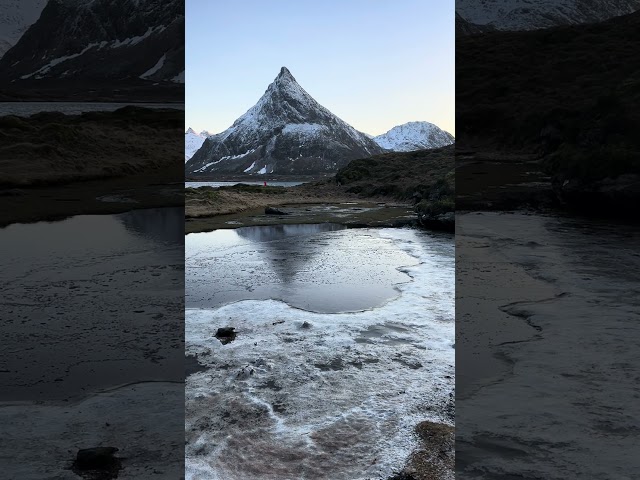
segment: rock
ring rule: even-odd
[[[393,476],[392,476],[387,479],[390,480],[416,480],[416,476],[415,478],[413,474],[405,471],[394,474]]]
[[[266,207],[265,210],[265,214],[270,215],[288,215],[288,213],[282,211],[272,207]]]
[[[306,329],[307,329],[311,328],[311,324],[308,322],[306,321],[305,320],[301,326],[301,328]]]
[[[217,329],[215,336],[223,345],[225,345],[235,340],[237,335],[234,327],[222,327]]]
[[[83,471],[90,470],[116,471],[120,469],[120,460],[116,457],[114,455],[119,449],[115,447],[93,447],[95,448],[82,449],[78,451],[73,467],[77,470]]]

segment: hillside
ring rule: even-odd
[[[353,161],[336,174],[335,181],[349,193],[355,193],[364,198],[382,196],[414,203],[421,223],[425,226],[444,228],[454,228],[455,196],[454,145],[437,149],[408,152],[394,152]]]
[[[92,101],[106,100],[153,101],[184,101],[184,3],[176,0],[56,0],[49,0],[38,18],[0,59],[0,99],[15,100],[46,99]]]
[[[457,86],[456,111],[459,128],[457,141],[461,151],[497,152],[517,154],[535,154],[540,161],[539,168],[550,175],[558,194],[567,201],[568,187],[576,184],[577,190],[595,188],[593,198],[598,201],[619,203],[608,194],[604,200],[593,183],[627,174],[640,173],[640,92],[640,69],[637,62],[637,47],[640,41],[640,12],[597,24],[560,27],[528,32],[497,32],[458,38],[456,52]],[[626,177],[625,184],[614,188],[629,193],[637,188],[637,179]]]
[[[174,178],[179,178],[182,153],[182,135],[181,130],[184,113],[178,110],[166,110],[126,107],[112,112],[93,112],[80,115],[66,115],[59,113],[41,113],[28,117],[5,116],[0,118],[0,185],[7,187],[20,187],[61,183],[84,180],[110,178],[169,169],[174,172]]]

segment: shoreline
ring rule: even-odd
[[[15,224],[25,224],[41,222],[60,221],[78,215],[113,215],[141,209],[184,206],[183,183],[172,182],[175,176],[170,172],[158,171],[129,176],[35,187],[3,189],[0,193],[4,206],[0,215],[0,229]]]

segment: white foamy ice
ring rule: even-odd
[[[403,269],[415,281],[399,285],[401,296],[380,308],[349,314],[319,314],[296,309],[277,301],[242,301],[213,310],[187,309],[186,332],[186,349],[210,369],[188,376],[186,388],[186,478],[191,479],[350,479],[384,476],[401,467],[416,444],[412,432],[418,422],[425,420],[451,422],[445,411],[453,390],[454,360],[454,281],[453,242],[421,241],[418,233],[410,230],[384,230],[380,232],[422,262],[418,265]],[[238,335],[234,342],[223,346],[215,337],[217,327],[234,326]]]

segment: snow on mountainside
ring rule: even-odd
[[[48,0],[32,0],[28,1],[22,0],[3,0],[0,4],[0,57],[14,45],[15,45],[20,38],[28,28],[32,24],[38,19],[47,1]]]
[[[185,163],[189,160],[202,145],[209,133],[204,131],[199,134],[197,134],[193,129],[189,128],[185,134]]]
[[[49,0],[38,18],[0,60],[0,77],[11,82],[56,79],[102,82],[116,81],[184,83],[184,44],[180,41],[184,36],[184,2],[180,0]]]
[[[454,138],[451,134],[428,122],[421,121],[419,122],[410,122],[393,128],[384,134],[374,137],[373,140],[384,149],[404,152],[425,149],[430,149],[442,147],[454,143]]]
[[[598,22],[614,17],[629,14],[640,9],[640,0],[485,0],[481,2],[474,0],[457,0],[456,5],[456,11],[468,22],[479,25],[488,25],[501,30],[530,30],[563,25]]]
[[[366,157],[383,152],[382,148],[366,135],[358,131],[323,107],[300,86],[287,68],[283,67],[279,74],[256,104],[240,117],[224,132],[210,136],[184,167],[187,174],[218,172],[239,173],[313,174],[336,171],[353,159]]]

